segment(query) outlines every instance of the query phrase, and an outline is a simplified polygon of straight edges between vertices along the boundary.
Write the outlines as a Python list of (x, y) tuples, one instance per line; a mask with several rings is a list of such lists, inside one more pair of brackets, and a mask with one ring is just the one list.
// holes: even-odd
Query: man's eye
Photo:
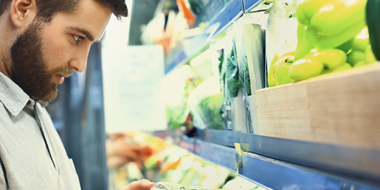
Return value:
[(85, 38), (83, 38), (83, 37), (75, 35), (74, 38), (77, 44), (78, 42), (79, 44), (79, 40), (80, 41)]

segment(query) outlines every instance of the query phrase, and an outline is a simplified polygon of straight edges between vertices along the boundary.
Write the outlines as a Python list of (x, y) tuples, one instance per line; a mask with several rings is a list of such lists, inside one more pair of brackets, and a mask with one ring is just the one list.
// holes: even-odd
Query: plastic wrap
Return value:
[(236, 49), (235, 42), (233, 42), (231, 51), (227, 54), (226, 61), (226, 75), (225, 73), (226, 89), (227, 95), (231, 98), (237, 97), (238, 96), (238, 92), (242, 85), (241, 81), (239, 79), (239, 71), (237, 59)]
[(235, 101), (239, 94), (239, 90), (241, 89), (242, 85), (241, 81), (239, 79), (239, 70), (236, 51), (236, 48), (234, 40), (234, 33), (236, 33), (232, 30), (227, 33), (223, 58), (220, 68), (221, 68), (221, 85), (223, 90), (224, 98), (223, 108), (225, 109), (224, 116), (224, 121), (225, 125), (228, 130), (235, 130), (234, 125), (236, 126), (235, 117)]
[(295, 17), (295, 11), (297, 0), (284, 0), (282, 1), (276, 1), (273, 5), (269, 12), (270, 14), (268, 20), (266, 35), (266, 54), (267, 64), (267, 71), (269, 71), (271, 64), (270, 64), (277, 53), (284, 45), (288, 44), (292, 44), (297, 45), (297, 29), (298, 23)]
[(240, 112), (240, 117), (244, 116), (244, 124), (245, 128), (240, 130), (240, 131), (248, 133), (253, 133), (254, 126), (257, 121), (256, 115), (256, 108), (255, 91), (265, 87), (266, 70), (265, 66), (264, 45), (265, 47), (264, 36), (265, 26), (269, 15), (264, 10), (266, 9), (260, 9), (260, 11), (256, 11), (245, 15), (236, 23), (235, 30), (236, 32), (235, 37), (238, 60), (240, 79), (242, 83), (242, 97), (243, 105)]
[(164, 79), (163, 83), (164, 89), (164, 94), (167, 114), (167, 120), (169, 128), (174, 129), (178, 128), (184, 125), (190, 111), (187, 106), (187, 103), (189, 95), (194, 89), (197, 84), (202, 80), (194, 77), (192, 72), (188, 66), (183, 66), (183, 67), (168, 75)]
[(188, 106), (191, 110), (194, 116), (194, 126), (195, 126), (201, 129), (209, 128), (212, 129), (225, 129), (223, 120), (222, 115), (223, 117), (223, 112), (222, 108), (223, 102), (223, 95), (221, 91), (220, 92), (219, 80), (218, 76), (214, 76), (207, 79), (196, 88), (190, 95), (188, 103)]

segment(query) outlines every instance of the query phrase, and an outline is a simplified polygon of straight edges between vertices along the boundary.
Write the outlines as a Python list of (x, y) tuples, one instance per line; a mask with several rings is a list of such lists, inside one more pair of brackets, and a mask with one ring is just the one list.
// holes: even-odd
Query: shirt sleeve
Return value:
[(3, 172), (3, 167), (4, 167), (0, 158), (0, 189), (7, 189), (7, 185), (4, 170)]

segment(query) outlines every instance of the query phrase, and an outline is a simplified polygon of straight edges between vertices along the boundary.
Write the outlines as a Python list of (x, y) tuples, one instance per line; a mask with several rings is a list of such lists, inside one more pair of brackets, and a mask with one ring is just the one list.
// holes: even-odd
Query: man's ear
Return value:
[(11, 4), (10, 10), (10, 14), (13, 24), (18, 28), (25, 28), (32, 22), (35, 17), (37, 13), (37, 5), (35, 0), (13, 0)]

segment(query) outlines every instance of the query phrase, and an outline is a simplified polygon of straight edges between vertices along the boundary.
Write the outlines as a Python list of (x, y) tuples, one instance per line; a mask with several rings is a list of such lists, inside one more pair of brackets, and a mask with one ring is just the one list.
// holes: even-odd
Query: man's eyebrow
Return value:
[[(91, 41), (94, 41), (94, 37), (86, 30), (78, 27), (71, 27), (69, 28), (83, 34), (84, 35)], [(96, 43), (99, 41), (94, 42)]]

